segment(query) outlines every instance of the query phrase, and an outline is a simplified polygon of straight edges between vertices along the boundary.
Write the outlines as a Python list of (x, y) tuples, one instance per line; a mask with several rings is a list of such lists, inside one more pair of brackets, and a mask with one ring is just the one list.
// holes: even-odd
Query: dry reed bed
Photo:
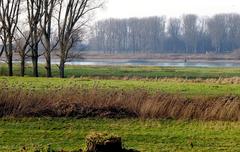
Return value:
[(62, 90), (56, 90), (48, 92), (30, 91), (25, 91), (18, 89), (6, 89), (0, 91), (0, 117), (40, 117), (44, 116), (51, 117), (76, 117), (80, 118), (85, 117), (120, 117), (118, 118), (127, 117), (136, 117), (146, 119), (150, 119), (154, 118), (161, 119), (185, 119), (208, 120), (240, 121), (240, 97), (235, 96), (215, 97), (200, 97), (186, 98), (181, 96), (161, 93), (152, 94), (142, 90), (131, 91), (105, 90), (95, 88), (91, 89), (83, 89), (70, 88)]

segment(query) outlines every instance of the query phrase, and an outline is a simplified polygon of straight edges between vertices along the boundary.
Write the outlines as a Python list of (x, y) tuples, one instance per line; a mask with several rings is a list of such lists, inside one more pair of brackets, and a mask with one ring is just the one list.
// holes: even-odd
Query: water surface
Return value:
[(162, 61), (164, 60), (159, 61), (155, 60), (101, 60), (96, 61), (86, 60), (79, 61), (75, 60), (67, 63), (69, 65), (83, 65), (102, 66), (150, 66), (169, 67), (240, 67), (240, 61), (231, 60), (225, 61), (227, 60), (209, 61), (186, 61), (188, 62), (182, 61), (176, 61), (168, 60)]

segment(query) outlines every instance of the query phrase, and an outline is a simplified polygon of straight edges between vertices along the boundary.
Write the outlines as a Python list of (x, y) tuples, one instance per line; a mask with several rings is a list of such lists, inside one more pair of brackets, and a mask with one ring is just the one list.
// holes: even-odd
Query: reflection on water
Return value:
[(240, 61), (190, 61), (186, 62), (182, 61), (160, 61), (142, 60), (138, 60), (112, 61), (114, 60), (110, 61), (108, 60), (106, 61), (75, 61), (69, 62), (66, 64), (73, 65), (83, 65), (102, 66), (106, 66), (110, 65), (117, 66), (153, 66), (172, 67), (240, 67)]

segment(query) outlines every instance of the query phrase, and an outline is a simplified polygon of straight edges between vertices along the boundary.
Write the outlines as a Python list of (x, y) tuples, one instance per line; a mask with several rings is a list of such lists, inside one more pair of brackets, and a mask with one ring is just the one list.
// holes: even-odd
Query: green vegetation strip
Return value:
[(51, 144), (53, 149), (58, 150), (64, 149), (67, 150), (77, 150), (85, 147), (85, 137), (92, 132), (106, 132), (118, 135), (122, 137), (126, 148), (134, 148), (146, 152), (169, 151), (212, 151), (210, 152), (219, 151), (240, 151), (240, 123), (236, 122), (196, 122), (174, 121), (157, 121), (151, 120), (145, 121), (141, 121), (133, 119), (122, 119), (118, 120), (108, 119), (60, 119), (46, 118), (32, 119), (0, 119), (0, 151), (20, 151), (22, 147), (26, 147), (26, 149), (36, 150)]
[(33, 78), (25, 77), (27, 78), (17, 77), (0, 77), (0, 87), (4, 88), (13, 89), (18, 89), (38, 91), (42, 91), (55, 90), (67, 88), (83, 88), (90, 89), (95, 88), (110, 89), (110, 90), (114, 89), (125, 90), (125, 91), (130, 90), (142, 89), (150, 91), (155, 92), (159, 91), (165, 93), (172, 93), (182, 95), (187, 95), (191, 96), (198, 95), (208, 95), (212, 96), (227, 95), (240, 95), (240, 84), (223, 84), (200, 82), (179, 82), (175, 80), (163, 81), (155, 81), (133, 80), (102, 80), (83, 78), (71, 78), (67, 79), (53, 78), (50, 79), (46, 78)]
[[(152, 78), (158, 78), (167, 77), (171, 78), (175, 77), (180, 78), (186, 78), (190, 79), (199, 78), (219, 78), (219, 77), (223, 78), (236, 77), (240, 76), (240, 72), (239, 68), (187, 68), (165, 67), (144, 67), (138, 66), (140, 67), (124, 66), (67, 66), (66, 69), (66, 76), (69, 77), (105, 77), (134, 77), (147, 78), (145, 77)], [(7, 75), (7, 66), (4, 64), (0, 64), (0, 75)], [(15, 64), (14, 67), (14, 75), (19, 76), (20, 72), (20, 66)], [(26, 75), (31, 76), (32, 74), (32, 70), (31, 65), (27, 65), (26, 70)], [(58, 69), (56, 65), (53, 65), (53, 74), (56, 78), (59, 74)], [(40, 76), (45, 76), (45, 69), (43, 65), (40, 65)]]

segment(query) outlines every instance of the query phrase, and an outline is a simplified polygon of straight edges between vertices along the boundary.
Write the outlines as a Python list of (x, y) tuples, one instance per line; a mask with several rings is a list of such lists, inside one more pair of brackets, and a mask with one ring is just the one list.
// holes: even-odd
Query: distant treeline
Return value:
[(173, 18), (167, 19), (164, 16), (160, 17), (136, 18), (122, 19), (109, 19), (97, 22), (92, 31), (92, 36), (89, 42), (89, 49), (92, 50), (102, 51), (106, 53), (124, 53), (128, 52), (133, 53), (139, 52), (178, 53), (205, 53), (210, 51), (218, 53), (230, 52), (239, 48), (240, 48), (240, 14), (219, 14), (212, 17), (201, 17), (191, 14), (189, 15), (185, 15), (180, 18)]

